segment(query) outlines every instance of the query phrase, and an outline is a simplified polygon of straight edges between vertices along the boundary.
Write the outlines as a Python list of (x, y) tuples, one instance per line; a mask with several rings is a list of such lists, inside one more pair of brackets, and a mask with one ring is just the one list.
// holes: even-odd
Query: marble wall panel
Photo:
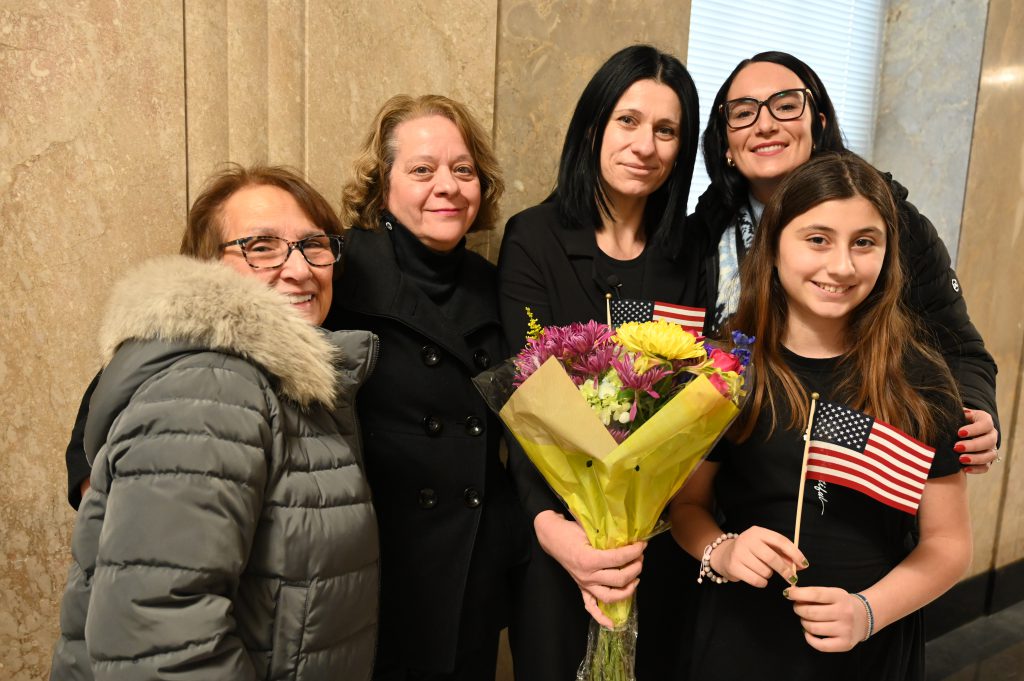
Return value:
[(190, 196), (195, 196), (206, 177), (228, 160), (244, 164), (268, 162), (305, 169), (306, 41), (306, 0), (268, 0), (261, 2), (223, 0), (219, 2), (185, 1), (185, 46), (186, 64), (185, 99), (187, 106), (189, 181)]
[(184, 32), (185, 78), (183, 96), (187, 93), (186, 100), (188, 180), (190, 198), (196, 196), (203, 181), (219, 164), (232, 158), (228, 132), (230, 121), (227, 92), (230, 74), (228, 55), (228, 21), (227, 0), (219, 2), (184, 2)]
[[(495, 109), (495, 134), (497, 150), (506, 173), (508, 193), (504, 202), (505, 218), (544, 199), (554, 187), (564, 135), (579, 95), (597, 68), (612, 54), (623, 47), (637, 43), (651, 43), (684, 59), (687, 51), (690, 2), (652, 4), (633, 0), (611, 0), (605, 3), (586, 0), (505, 0), (500, 4), (499, 39)], [(496, 259), (497, 238), (487, 255)]]
[[(241, 0), (220, 0), (215, 2), (184, 1), (186, 74), (184, 95), (187, 108), (189, 177), (190, 197), (196, 196), (205, 178), (226, 160), (246, 164), (271, 160), (269, 131), (272, 99), (279, 107), (281, 99), (288, 102), (294, 89), (291, 53), (303, 45), (289, 45), (293, 33), (303, 30), (301, 22), (295, 27), (295, 12), (288, 2), (252, 2)], [(295, 135), (301, 136), (302, 128), (287, 131), (284, 143), (276, 146), (281, 153)], [(284, 126), (274, 127), (278, 133), (295, 119), (284, 111)], [(279, 89), (271, 86), (272, 80), (283, 85)], [(295, 154), (285, 153), (290, 161)]]
[[(1013, 425), (1012, 430), (1007, 430), (1002, 452), (1004, 461), (996, 466), (1002, 466), (1006, 469), (997, 471), (1002, 481), (1002, 504), (1000, 508), (997, 542), (995, 549), (994, 566), (999, 568), (1024, 559), (1024, 497), (1021, 493), (1024, 487), (1024, 430), (1020, 426), (1024, 421), (1024, 403), (1018, 395), (1014, 411), (1006, 410), (1003, 423)], [(1018, 393), (1024, 380), (1024, 370), (1019, 374), (1012, 378)], [(1023, 219), (1018, 215), (1017, 229), (1021, 229)], [(1024, 186), (1020, 191), (1024, 196)], [(1024, 65), (1024, 60), (1018, 63)]]
[(304, 170), (306, 154), (305, 144), (306, 138), (305, 111), (307, 102), (306, 91), (306, 0), (269, 0), (267, 7), (268, 36), (267, 41), (268, 76), (267, 129), (268, 158), (278, 163)]
[(999, 567), (1024, 558), (1024, 497), (1018, 493), (1024, 483), (1024, 434), (1020, 433), (1021, 415), (1020, 395), (1024, 378), (1024, 318), (1020, 302), (1024, 297), (1024, 281), (1019, 274), (1024, 254), (1024, 130), (1018, 125), (1005, 125), (1024, 116), (1024, 6), (1011, 0), (991, 0), (969, 171), (961, 243), (959, 271), (972, 314), (999, 366), (999, 401), (1003, 432), (1003, 461), (990, 474), (972, 484), (972, 506), (976, 537), (996, 533), (995, 565)]
[(309, 178), (336, 206), (353, 157), (368, 132), (372, 118), (386, 99), (396, 94), (444, 94), (468, 105), (486, 130), (491, 128), (493, 116), (497, 10), (497, 1), (467, 3), (456, 0), (382, 0), (378, 2), (339, 3), (309, 0), (307, 33), (308, 147), (307, 169)]
[(267, 128), (269, 100), (268, 9), (267, 3), (242, 0), (227, 0), (226, 7), (227, 66), (228, 76), (225, 92), (219, 93), (227, 110), (228, 123), (227, 130), (229, 159), (242, 163), (249, 163), (266, 159), (268, 150)]
[(928, 0), (892, 0), (887, 13), (873, 160), (878, 167), (889, 171), (910, 190), (910, 199), (935, 225), (955, 262), (958, 243), (984, 38), (988, 0), (953, 0), (940, 6)]
[(69, 562), (68, 541), (74, 517), (65, 500), (64, 446), (83, 390), (99, 364), (95, 333), (110, 283), (130, 265), (152, 254), (175, 250), (185, 211), (185, 159), (180, 2), (112, 3), (100, 0), (54, 3), (7, 0), (0, 11), (0, 249), (8, 265), (0, 270), (3, 322), (0, 329), (0, 484), (5, 491), (0, 506), (0, 678), (16, 681), (45, 678), (57, 629), (58, 602)]

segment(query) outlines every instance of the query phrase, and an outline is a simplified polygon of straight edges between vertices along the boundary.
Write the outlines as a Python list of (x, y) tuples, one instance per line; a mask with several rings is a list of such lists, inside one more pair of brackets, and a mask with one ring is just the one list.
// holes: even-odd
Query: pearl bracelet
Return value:
[(697, 582), (702, 583), (704, 577), (717, 584), (723, 584), (729, 581), (727, 578), (719, 574), (713, 570), (710, 564), (711, 552), (721, 544), (728, 540), (737, 538), (740, 535), (730, 532), (726, 532), (719, 536), (711, 543), (705, 547), (702, 557)]
[(867, 619), (867, 632), (862, 641), (866, 641), (873, 635), (874, 625), (874, 619), (872, 607), (866, 597), (859, 593), (852, 593), (851, 595), (855, 597), (861, 601), (865, 608)]

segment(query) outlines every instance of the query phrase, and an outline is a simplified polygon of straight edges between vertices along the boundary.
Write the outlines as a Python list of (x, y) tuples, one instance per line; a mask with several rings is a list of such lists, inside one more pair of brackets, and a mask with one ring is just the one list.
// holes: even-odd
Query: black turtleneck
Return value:
[(412, 281), (421, 291), (444, 311), (446, 306), (455, 291), (466, 252), (465, 237), (449, 252), (441, 253), (428, 248), (403, 225), (391, 215), (385, 214), (382, 220), (383, 225), (390, 235), (397, 263), (403, 275)]

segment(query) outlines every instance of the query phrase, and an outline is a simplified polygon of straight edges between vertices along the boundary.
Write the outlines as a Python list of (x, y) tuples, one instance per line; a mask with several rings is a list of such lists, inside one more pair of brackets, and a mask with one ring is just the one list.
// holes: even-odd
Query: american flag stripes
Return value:
[(928, 476), (935, 450), (891, 426), (850, 408), (829, 402), (819, 402), (812, 427), (807, 467), (807, 478), (830, 482), (857, 490), (882, 503), (915, 516)]
[(696, 335), (702, 335), (705, 315), (705, 309), (671, 304), (656, 301), (624, 300), (610, 300), (612, 326), (616, 327), (627, 322), (667, 321), (681, 325), (684, 329)]

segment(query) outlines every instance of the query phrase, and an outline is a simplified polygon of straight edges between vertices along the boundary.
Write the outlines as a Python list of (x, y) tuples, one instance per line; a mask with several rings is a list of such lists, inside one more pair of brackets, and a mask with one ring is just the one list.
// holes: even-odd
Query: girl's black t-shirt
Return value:
[[(741, 583), (714, 585), (703, 591), (693, 678), (714, 679), (762, 678), (774, 663), (786, 679), (923, 679), (923, 630), (920, 611), (884, 629), (871, 639), (845, 654), (820, 654), (807, 644), (791, 603), (780, 594), (788, 585), (775, 575), (764, 590)], [(834, 483), (809, 480), (805, 486), (800, 546), (811, 566), (799, 572), (799, 586), (839, 587), (853, 593), (867, 588), (883, 577), (909, 553), (914, 544), (915, 516), (885, 505), (860, 492)], [(769, 411), (765, 409), (751, 437), (743, 443), (720, 442), (708, 459), (721, 464), (714, 483), (715, 501), (724, 517), (723, 530), (739, 533), (756, 524), (792, 538), (804, 445), (802, 433), (777, 427), (769, 438)], [(840, 358), (810, 359), (786, 352), (783, 357), (810, 394), (817, 391), (823, 400), (841, 403), (834, 392), (842, 376)], [(930, 473), (931, 478), (957, 473), (961, 469), (953, 446), (963, 416), (958, 405), (948, 399), (947, 419), (938, 429), (938, 441), (927, 443), (937, 448)], [(778, 414), (778, 423), (788, 423), (789, 412)]]

